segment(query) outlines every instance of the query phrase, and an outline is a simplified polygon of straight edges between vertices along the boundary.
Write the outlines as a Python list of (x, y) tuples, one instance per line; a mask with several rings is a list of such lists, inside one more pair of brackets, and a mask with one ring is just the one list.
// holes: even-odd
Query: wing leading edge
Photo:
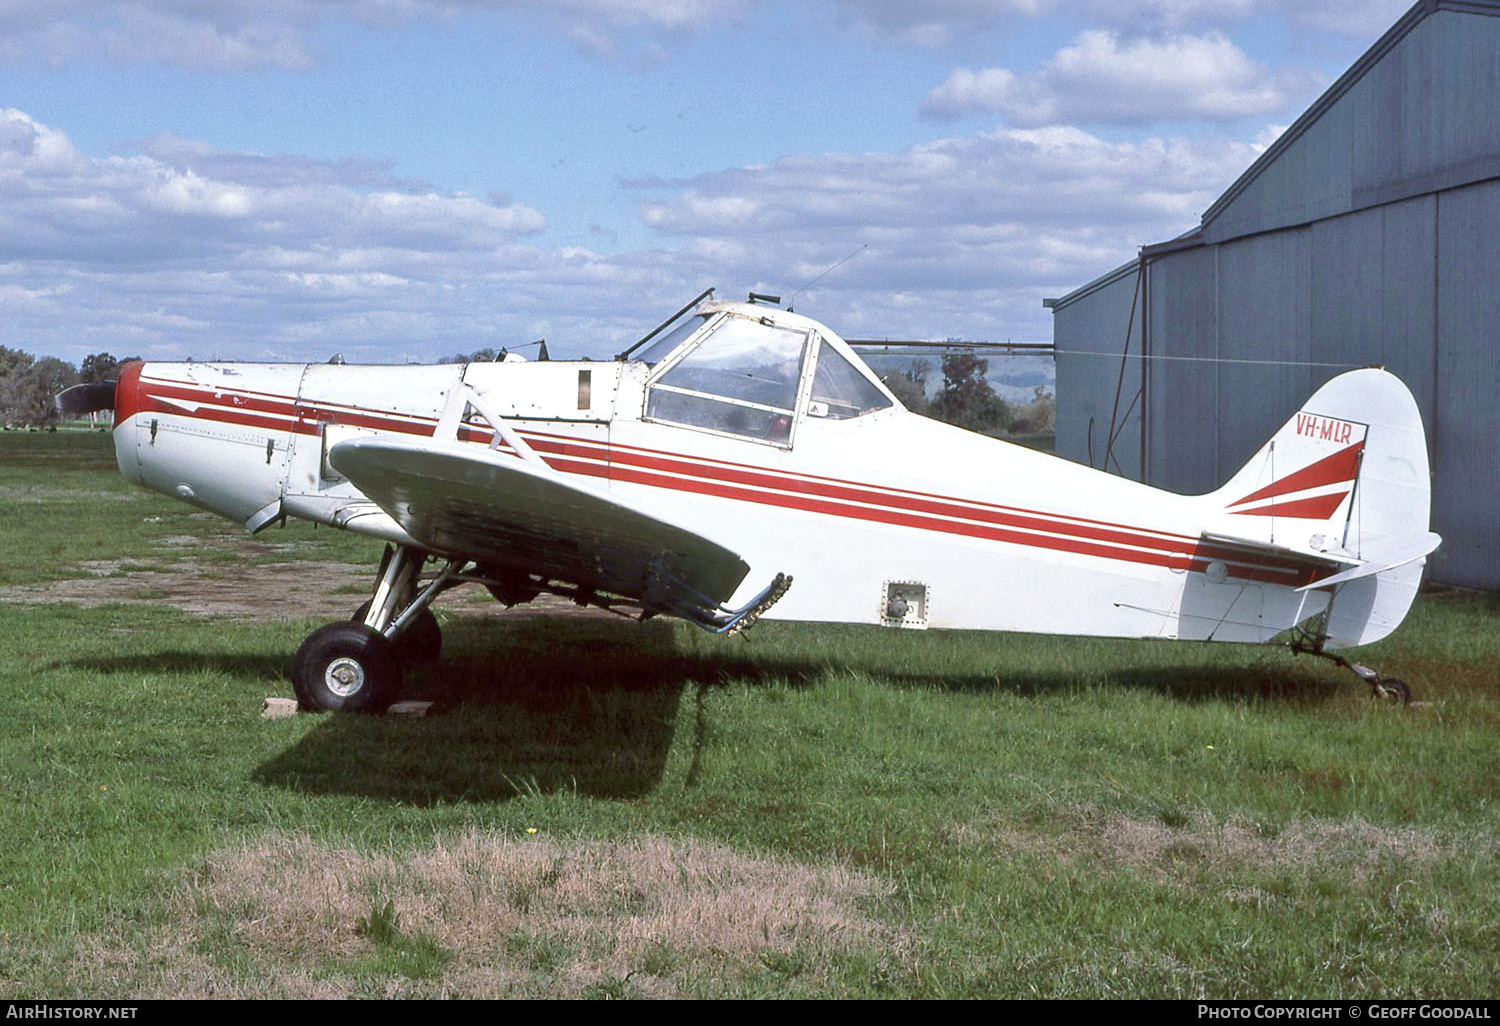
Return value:
[(743, 629), (783, 594), (791, 581), (782, 574), (740, 610), (724, 606), (750, 570), (746, 562), (724, 546), (533, 461), (471, 444), (379, 436), (350, 439), (331, 447), (328, 461), (420, 543), (448, 555), (466, 557), (483, 566), (534, 574), (639, 601), (646, 610), (681, 616), (714, 631)]

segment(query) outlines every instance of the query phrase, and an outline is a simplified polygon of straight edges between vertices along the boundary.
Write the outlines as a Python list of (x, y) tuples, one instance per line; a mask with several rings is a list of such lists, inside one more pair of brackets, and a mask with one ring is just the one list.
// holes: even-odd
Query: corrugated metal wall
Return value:
[[(1427, 424), (1434, 474), (1434, 527), (1446, 540), (1432, 561), (1432, 578), (1454, 584), (1500, 588), (1500, 101), (1500, 18), (1425, 4), (1427, 12), (1250, 180), (1237, 183), (1203, 224), (1203, 245), (1148, 252), (1146, 340), (1152, 355), (1216, 360), (1152, 360), (1147, 375), (1147, 481), (1181, 492), (1202, 492), (1221, 485), (1326, 380), (1347, 367), (1383, 364), (1408, 382)], [(1079, 292), (1056, 305), (1055, 342), (1060, 351), (1074, 347), (1074, 326), (1123, 322), (1117, 296)], [(1114, 393), (1114, 374), (1065, 378), (1059, 358), (1059, 450), (1081, 409), (1108, 409)], [(1114, 351), (1118, 354), (1124, 329), (1114, 328)], [(1083, 403), (1072, 387), (1089, 391)]]
[(1150, 355), (1172, 358), (1148, 360), (1147, 402), (1148, 430), (1147, 481), (1182, 493), (1200, 493), (1217, 486), (1216, 418), (1204, 416), (1202, 411), (1219, 409), (1220, 401), (1215, 359), (1220, 354), (1217, 333), (1218, 295), (1215, 287), (1217, 248), (1199, 246), (1150, 263), (1148, 273), (1148, 343)]
[(1438, 196), (1435, 406), (1435, 529), (1446, 538), (1444, 546), (1435, 557), (1434, 576), (1449, 583), (1500, 588), (1500, 180), (1475, 186), (1446, 192)]
[[(1091, 286), (1087, 301), (1054, 311), (1054, 340), (1066, 338), (1068, 343), (1057, 342), (1055, 359), (1057, 396), (1070, 396), (1067, 416), (1058, 416), (1055, 449), (1059, 456), (1102, 469), (1113, 416), (1117, 434), (1108, 470), (1135, 479), (1140, 479), (1141, 412), (1139, 402), (1127, 413), (1127, 405), (1140, 388), (1141, 360), (1128, 360), (1118, 410), (1115, 405), (1116, 384), (1121, 380), (1121, 355), (1132, 316), (1132, 308), (1137, 286), (1137, 267), (1133, 264)], [(1139, 311), (1131, 340), (1131, 354), (1141, 353)]]

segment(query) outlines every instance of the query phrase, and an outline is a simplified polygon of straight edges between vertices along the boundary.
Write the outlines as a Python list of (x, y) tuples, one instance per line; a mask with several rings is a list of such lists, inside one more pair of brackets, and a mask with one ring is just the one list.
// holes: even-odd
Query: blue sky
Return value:
[(807, 0), (12, 0), (0, 6), (0, 344), (77, 360), (95, 350), (162, 358), (411, 360), (547, 337), (556, 355), (611, 354), (708, 284), (734, 299), (751, 289), (789, 294), (853, 251), (859, 254), (798, 295), (797, 307), (848, 336), (1049, 339), (1051, 322), (1040, 301), (1087, 282), (1151, 243), (1185, 231), (1271, 140), (1406, 9), (1405, 2), (1257, 0)]

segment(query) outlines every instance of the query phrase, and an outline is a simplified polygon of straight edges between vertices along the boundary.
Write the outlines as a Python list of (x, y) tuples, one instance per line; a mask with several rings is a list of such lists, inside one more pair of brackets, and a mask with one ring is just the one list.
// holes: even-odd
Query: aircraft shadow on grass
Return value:
[[(686, 779), (693, 782), (709, 728), (705, 694), (727, 682), (813, 688), (830, 673), (827, 661), (766, 656), (758, 648), (753, 657), (681, 652), (670, 624), (598, 620), (566, 624), (540, 619), (502, 623), (487, 619), (458, 619), (448, 629), (449, 653), (437, 665), (411, 671), (401, 698), (434, 702), (427, 717), (328, 715), (291, 747), (257, 767), (252, 779), (269, 786), (314, 793), (346, 794), (418, 805), (458, 802), (502, 802), (522, 796), (569, 792), (610, 799), (632, 799), (659, 786), (678, 730), (692, 731), (692, 761)], [(1321, 702), (1334, 695), (1338, 681), (1318, 666), (1289, 664), (1284, 668), (1163, 666), (1110, 672), (1104, 685), (1160, 693), (1185, 703), (1209, 699)], [(172, 652), (73, 661), (69, 664), (106, 672), (224, 672), (240, 678), (285, 679), (285, 658)], [(1082, 688), (1070, 673), (976, 674), (963, 676), (890, 673), (873, 666), (852, 666), (896, 687), (959, 692), (1008, 692), (1030, 697)]]

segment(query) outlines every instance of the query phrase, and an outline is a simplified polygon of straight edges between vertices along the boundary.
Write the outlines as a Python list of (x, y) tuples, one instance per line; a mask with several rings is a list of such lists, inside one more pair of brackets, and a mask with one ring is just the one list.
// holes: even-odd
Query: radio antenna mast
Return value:
[(787, 311), (792, 313), (792, 301), (802, 292), (868, 247), (868, 243), (864, 243), (837, 262), (832, 265), (791, 294), (787, 301)]

